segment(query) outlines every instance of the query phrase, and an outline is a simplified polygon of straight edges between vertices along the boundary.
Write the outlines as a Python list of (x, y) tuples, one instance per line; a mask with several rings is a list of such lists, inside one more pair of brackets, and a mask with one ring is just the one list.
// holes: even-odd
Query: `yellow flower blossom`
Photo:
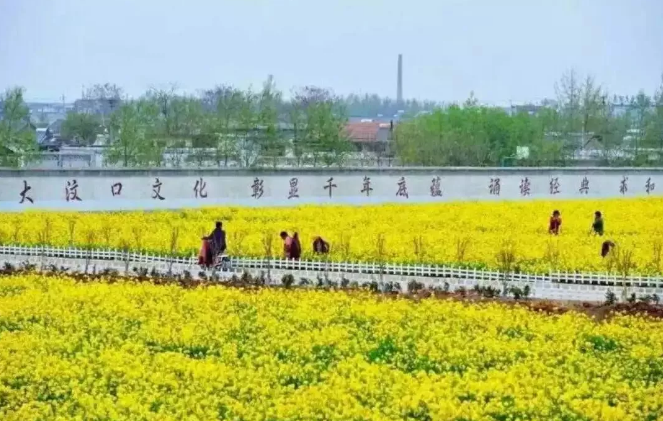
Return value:
[[(224, 221), (230, 255), (249, 257), (279, 256), (281, 248), (279, 231), (299, 232), (305, 258), (314, 258), (311, 243), (319, 234), (331, 244), (331, 259), (339, 261), (380, 261), (396, 263), (464, 264), (471, 267), (499, 269), (501, 265), (498, 255), (503, 250), (514, 251), (516, 260), (515, 269), (527, 272), (572, 271), (603, 272), (616, 269), (615, 265), (600, 256), (601, 243), (607, 239), (615, 241), (621, 250), (632, 252), (633, 272), (643, 274), (660, 274), (663, 270), (663, 226), (659, 222), (663, 214), (663, 199), (656, 198), (633, 199), (545, 201), (362, 206), (306, 206), (294, 208), (250, 208), (228, 207), (165, 211), (93, 213), (49, 212), (6, 213), (0, 219), (0, 243), (41, 244), (127, 248), (155, 253), (174, 253), (190, 255), (198, 252), (201, 235), (209, 234), (216, 220)], [(605, 217), (606, 236), (602, 237), (588, 235), (595, 210), (601, 210)], [(547, 234), (548, 219), (553, 209), (561, 210), (563, 221), (560, 237)]]
[(642, 317), (620, 315), (601, 324), (573, 311), (557, 317), (493, 303), (466, 303), (431, 299), (418, 302), (405, 299), (383, 300), (364, 292), (262, 289), (256, 292), (221, 287), (190, 289), (125, 281), (114, 284), (76, 282), (68, 278), (45, 278), (33, 274), (0, 277), (0, 417), (3, 421), (50, 420), (338, 420), (603, 420), (628, 421), (655, 420), (663, 418), (663, 323)]

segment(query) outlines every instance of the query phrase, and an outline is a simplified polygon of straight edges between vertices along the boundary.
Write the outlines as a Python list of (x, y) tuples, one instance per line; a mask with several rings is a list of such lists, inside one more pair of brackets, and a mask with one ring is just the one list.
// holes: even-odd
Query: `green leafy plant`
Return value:
[(606, 291), (606, 295), (605, 304), (608, 305), (613, 305), (616, 303), (617, 299), (616, 295), (612, 290), (608, 289), (607, 293)]
[(291, 274), (284, 274), (281, 280), (282, 285), (287, 289), (290, 289), (295, 282), (295, 279), (293, 275)]
[(424, 289), (424, 284), (415, 280), (411, 280), (410, 282), (409, 280), (407, 287), (407, 291), (410, 293), (416, 293)]
[(507, 295), (508, 291), (508, 283), (510, 279), (510, 276), (513, 271), (517, 261), (517, 258), (515, 244), (509, 240), (502, 241), (502, 244), (496, 256), (497, 263), (503, 276), (503, 295)]

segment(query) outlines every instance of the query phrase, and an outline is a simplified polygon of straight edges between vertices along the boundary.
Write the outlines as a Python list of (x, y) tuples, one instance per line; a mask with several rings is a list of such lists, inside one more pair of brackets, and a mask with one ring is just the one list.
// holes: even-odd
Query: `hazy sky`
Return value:
[(226, 82), (242, 87), (259, 86), (269, 73), (274, 75), (277, 85), (288, 92), (291, 87), (310, 84), (331, 88), (338, 93), (373, 93), (395, 96), (397, 53), (404, 54), (404, 96), (446, 101), (464, 100), (473, 89), (480, 101), (488, 103), (524, 102), (554, 96), (553, 84), (566, 69), (574, 68), (581, 73), (591, 73), (614, 94), (633, 94), (642, 88), (651, 92), (659, 85), (663, 66), (663, 0), (331, 0), (327, 1), (295, 0), (0, 0), (0, 89), (15, 85), (25, 86), (28, 99), (57, 100), (63, 93), (70, 100), (79, 96), (83, 85), (111, 82), (121, 85), (130, 96), (140, 95), (146, 88), (176, 82), (183, 90), (192, 92)]

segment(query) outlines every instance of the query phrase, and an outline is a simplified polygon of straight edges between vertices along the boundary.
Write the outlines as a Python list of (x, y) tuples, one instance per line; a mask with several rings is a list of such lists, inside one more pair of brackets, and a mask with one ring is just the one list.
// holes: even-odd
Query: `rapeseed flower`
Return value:
[[(614, 263), (600, 256), (602, 242), (610, 238), (619, 248), (632, 253), (632, 273), (659, 274), (663, 272), (663, 226), (657, 222), (663, 215), (663, 198), (631, 199), (504, 202), (357, 206), (305, 206), (293, 208), (254, 208), (224, 207), (169, 211), (88, 213), (72, 212), (32, 212), (3, 214), (0, 220), (0, 243), (39, 244), (125, 248), (153, 253), (194, 255), (199, 251), (201, 235), (209, 234), (216, 219), (224, 222), (230, 255), (252, 257), (279, 256), (282, 247), (278, 234), (283, 230), (299, 233), (305, 259), (316, 258), (311, 245), (315, 236), (322, 235), (331, 245), (330, 259), (338, 261), (444, 264), (496, 269), (501, 269), (500, 250), (512, 251), (516, 260), (511, 270), (539, 273), (554, 271), (604, 272), (617, 270)], [(606, 234), (602, 238), (588, 234), (595, 210), (601, 210), (605, 218)], [(563, 221), (559, 237), (547, 234), (548, 219), (553, 209), (561, 210)]]
[(0, 420), (187, 420), (191, 419), (296, 420), (384, 420), (422, 419), (483, 420), (497, 419), (544, 420), (558, 419), (639, 421), (663, 418), (663, 323), (642, 317), (619, 315), (601, 324), (575, 312), (552, 316), (494, 303), (466, 303), (431, 299), (418, 302), (404, 299), (382, 300), (364, 292), (265, 289), (250, 292), (222, 287), (190, 289), (125, 281), (114, 284), (78, 283), (68, 278), (46, 278), (33, 274), (0, 277)]

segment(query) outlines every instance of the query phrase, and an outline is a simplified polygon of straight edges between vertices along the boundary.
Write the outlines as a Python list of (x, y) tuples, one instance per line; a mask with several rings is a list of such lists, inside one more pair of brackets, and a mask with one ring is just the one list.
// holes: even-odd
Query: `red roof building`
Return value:
[(346, 131), (350, 140), (357, 143), (388, 142), (390, 138), (391, 124), (387, 123), (374, 122), (352, 122), (346, 124)]
[(372, 151), (376, 152), (386, 150), (391, 137), (391, 123), (383, 123), (371, 121), (364, 122), (355, 122), (347, 123), (346, 128), (346, 133), (349, 139), (352, 143), (356, 144), (359, 150)]

